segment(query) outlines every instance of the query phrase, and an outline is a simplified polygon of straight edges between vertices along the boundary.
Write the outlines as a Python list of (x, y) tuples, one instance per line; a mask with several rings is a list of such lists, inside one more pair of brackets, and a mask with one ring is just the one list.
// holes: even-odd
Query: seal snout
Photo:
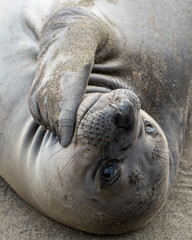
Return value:
[(103, 94), (92, 107), (88, 110), (83, 119), (81, 123), (81, 128), (83, 132), (84, 137), (88, 144), (95, 146), (106, 146), (107, 144), (114, 145), (112, 144), (118, 145), (118, 148), (123, 148), (129, 145), (137, 138), (138, 134), (138, 127), (139, 123), (138, 119), (140, 108), (140, 102), (137, 96), (133, 92), (126, 89), (118, 89), (107, 93)]
[[(117, 128), (121, 128), (129, 131), (133, 129), (135, 125), (136, 119), (134, 105), (128, 100), (123, 100), (120, 104), (119, 106), (115, 106), (116, 112), (114, 114), (114, 122), (117, 126)], [(115, 105), (111, 104), (112, 107), (115, 107), (113, 106)]]

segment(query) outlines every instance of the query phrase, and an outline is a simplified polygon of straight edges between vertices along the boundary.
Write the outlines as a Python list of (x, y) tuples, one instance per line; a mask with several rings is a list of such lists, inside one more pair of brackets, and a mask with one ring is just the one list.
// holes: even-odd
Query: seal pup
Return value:
[(166, 200), (174, 181), (190, 114), (188, 110), (191, 87), (191, 12), (191, 5), (187, 0), (181, 3), (175, 2), (170, 5), (168, 1), (145, 1), (140, 2), (124, 1), (94, 1), (85, 6), (83, 1), (77, 3), (54, 1), (20, 1), (3, 3), (1, 10), (1, 51), (0, 106), (1, 115), (0, 120), (0, 174), (25, 201), (44, 214), (70, 227), (97, 234), (114, 234), (132, 231), (146, 225), (162, 206)]

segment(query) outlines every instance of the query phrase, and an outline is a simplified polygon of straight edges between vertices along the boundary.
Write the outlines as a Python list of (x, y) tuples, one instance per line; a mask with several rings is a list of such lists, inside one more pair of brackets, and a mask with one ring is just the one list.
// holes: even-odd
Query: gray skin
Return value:
[(76, 4), (57, 1), (21, 1), (2, 3), (1, 12), (0, 49), (2, 58), (0, 60), (0, 174), (25, 201), (44, 214), (70, 227), (97, 234), (117, 234), (132, 231), (145, 226), (160, 209), (166, 200), (173, 184), (184, 141), (190, 113), (188, 109), (191, 92), (192, 60), (192, 3), (188, 1), (131, 1), (127, 0), (111, 1), (80, 1)]

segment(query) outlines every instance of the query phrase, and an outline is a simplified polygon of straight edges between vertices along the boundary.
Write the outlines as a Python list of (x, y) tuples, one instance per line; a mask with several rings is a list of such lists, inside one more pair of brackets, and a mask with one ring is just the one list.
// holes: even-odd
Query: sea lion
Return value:
[(191, 87), (192, 66), (191, 17), (192, 4), (188, 1), (178, 2), (161, 1), (155, 2), (151, 0), (133, 2), (125, 0), (109, 1), (72, 1), (27, 1), (20, 0), (1, 3), (1, 23), (0, 100), (0, 174), (25, 201), (44, 214), (70, 227), (97, 234), (116, 234), (132, 231), (146, 225), (164, 204), (173, 185), (190, 114), (188, 110)]

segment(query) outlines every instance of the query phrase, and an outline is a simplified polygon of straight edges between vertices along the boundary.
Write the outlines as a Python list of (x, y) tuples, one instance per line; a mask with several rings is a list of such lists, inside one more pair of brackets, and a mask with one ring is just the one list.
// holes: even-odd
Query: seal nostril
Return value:
[(117, 122), (117, 120), (122, 118), (122, 113), (121, 115), (118, 111), (115, 115), (115, 119)]
[(132, 103), (126, 100), (127, 101), (123, 101), (123, 105), (122, 103), (117, 110), (114, 115), (114, 119), (115, 123), (119, 129), (120, 128), (121, 128), (129, 130), (133, 129), (133, 128), (135, 124), (135, 112), (134, 107)]

